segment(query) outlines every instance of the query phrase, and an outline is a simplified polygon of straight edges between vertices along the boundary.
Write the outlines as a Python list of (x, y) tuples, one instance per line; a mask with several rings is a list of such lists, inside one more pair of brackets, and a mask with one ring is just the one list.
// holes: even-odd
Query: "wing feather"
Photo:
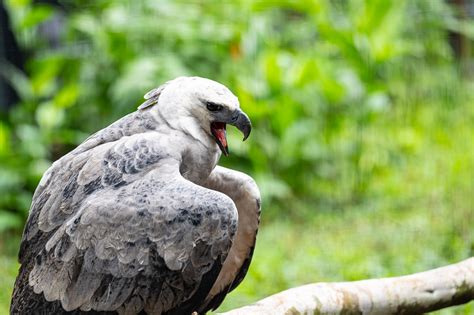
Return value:
[(36, 293), (43, 293), (48, 301), (59, 300), (65, 310), (94, 310), (127, 312), (145, 309), (165, 311), (175, 309), (181, 304), (194, 309), (209, 292), (228, 253), (237, 227), (237, 211), (232, 200), (224, 194), (196, 185), (186, 180), (180, 175), (178, 162), (170, 159), (160, 151), (159, 141), (150, 133), (137, 134), (115, 139), (114, 133), (108, 138), (100, 133), (54, 164), (46, 173), (38, 190), (35, 194), (20, 254), (22, 264), (31, 263), (31, 250), (36, 258), (29, 277), (29, 283)]
[(240, 172), (217, 166), (206, 181), (205, 186), (216, 190), (226, 194), (235, 202), (239, 215), (238, 229), (228, 256), (224, 264), (220, 274), (205, 301), (201, 306), (199, 311), (204, 313), (208, 311), (217, 309), (224, 299), (226, 295), (240, 284), (246, 275), (253, 255), (260, 218), (261, 205), (259, 190), (254, 180), (249, 176)]

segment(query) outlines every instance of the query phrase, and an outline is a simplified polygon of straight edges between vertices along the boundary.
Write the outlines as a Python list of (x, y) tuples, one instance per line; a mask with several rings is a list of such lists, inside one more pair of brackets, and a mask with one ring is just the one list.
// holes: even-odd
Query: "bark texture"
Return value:
[(398, 277), (336, 283), (316, 283), (293, 288), (276, 294), (259, 301), (254, 304), (226, 312), (221, 315), (241, 315), (258, 314), (262, 315), (295, 314), (418, 314), (436, 310), (451, 306), (467, 303), (474, 299), (474, 257), (461, 262), (424, 272)]

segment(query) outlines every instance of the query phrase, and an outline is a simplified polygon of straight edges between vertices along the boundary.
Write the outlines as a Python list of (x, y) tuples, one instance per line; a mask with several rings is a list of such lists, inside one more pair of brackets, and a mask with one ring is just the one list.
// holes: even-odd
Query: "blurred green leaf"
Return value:
[(24, 28), (29, 28), (35, 26), (49, 18), (52, 14), (53, 13), (53, 9), (51, 7), (43, 5), (38, 5), (31, 7), (31, 8), (23, 18), (22, 21), (21, 26)]
[[(472, 38), (472, 18), (460, 17), (452, 6), (441, 0), (399, 1), (394, 0), (300, 1), (138, 1), (118, 0), (86, 1), (68, 0), (59, 7), (41, 5), (27, 0), (8, 0), (6, 4), (17, 39), (27, 57), (24, 73), (1, 60), (0, 74), (17, 92), (21, 100), (7, 112), (0, 113), (0, 230), (20, 230), (21, 221), (25, 220), (32, 194), (42, 174), (52, 162), (71, 150), (89, 135), (135, 109), (149, 89), (180, 75), (199, 75), (223, 82), (238, 96), (242, 107), (250, 116), (254, 127), (249, 141), (242, 142), (239, 132), (229, 127), (230, 158), (220, 159), (225, 165), (251, 174), (257, 181), (263, 196), (262, 229), (250, 274), (224, 307), (236, 306), (303, 282), (322, 280), (348, 280), (413, 272), (465, 257), (472, 251), (472, 174), (474, 155), (469, 146), (474, 132), (474, 90), (469, 76), (472, 53), (465, 47), (468, 56), (458, 61), (450, 44), (449, 35), (455, 32)], [(466, 306), (464, 313), (472, 313), (472, 306)]]
[(19, 228), (22, 226), (23, 222), (20, 217), (12, 213), (7, 212), (3, 211), (0, 211), (0, 232), (3, 232), (9, 229), (15, 228)]

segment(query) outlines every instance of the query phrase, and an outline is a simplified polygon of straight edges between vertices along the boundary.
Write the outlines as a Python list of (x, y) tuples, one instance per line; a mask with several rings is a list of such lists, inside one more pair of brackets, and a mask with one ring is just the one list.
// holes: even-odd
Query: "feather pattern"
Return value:
[[(167, 117), (166, 107), (170, 100), (169, 94), (160, 113), (153, 107), (145, 106), (92, 135), (75, 149), (54, 163), (43, 176), (34, 195), (19, 254), (21, 266), (13, 294), (11, 314), (35, 313), (94, 312), (125, 314), (187, 314), (199, 309), (216, 307), (208, 301), (221, 291), (227, 292), (233, 282), (219, 272), (226, 269), (235, 278), (245, 264), (243, 260), (251, 258), (250, 248), (254, 246), (257, 222), (252, 222), (250, 230), (237, 225), (251, 201), (254, 205), (250, 210), (256, 213), (255, 200), (260, 200), (254, 181), (246, 175), (214, 166), (220, 155), (217, 145), (204, 135), (182, 128)], [(170, 82), (146, 94), (145, 98), (156, 102)], [(230, 252), (242, 262), (228, 267), (227, 259)], [(252, 230), (253, 236), (237, 237), (245, 231)], [(219, 180), (225, 180), (222, 189), (218, 189)], [(237, 246), (232, 242), (241, 240), (243, 245)], [(180, 104), (186, 104), (185, 100), (179, 98)], [(216, 280), (227, 283), (217, 285)], [(223, 91), (219, 85), (219, 96)]]
[(260, 223), (261, 199), (259, 190), (254, 180), (249, 176), (244, 173), (217, 166), (210, 175), (204, 184), (205, 187), (224, 193), (230, 197), (236, 205), (239, 216), (239, 220), (238, 229), (233, 244), (225, 261), (220, 274), (199, 310), (202, 313), (217, 309), (222, 302), (226, 295), (239, 285), (246, 275), (253, 255), (259, 223)]

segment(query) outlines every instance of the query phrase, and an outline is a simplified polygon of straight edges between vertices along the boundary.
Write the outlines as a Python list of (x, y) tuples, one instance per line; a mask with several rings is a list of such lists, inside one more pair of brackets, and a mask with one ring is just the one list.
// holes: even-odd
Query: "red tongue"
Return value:
[(211, 131), (216, 140), (217, 143), (223, 154), (226, 156), (228, 155), (228, 151), (226, 135), (226, 124), (221, 122), (213, 122), (211, 125)]
[(221, 143), (223, 147), (227, 147), (226, 133), (225, 124), (222, 125), (224, 126), (218, 126), (215, 130), (215, 135)]

